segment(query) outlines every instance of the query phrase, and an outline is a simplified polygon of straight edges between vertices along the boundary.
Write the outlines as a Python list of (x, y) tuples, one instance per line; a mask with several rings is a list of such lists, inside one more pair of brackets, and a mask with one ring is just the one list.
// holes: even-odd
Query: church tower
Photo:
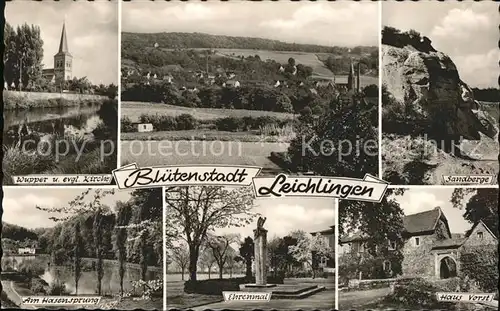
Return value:
[(54, 57), (54, 66), (55, 82), (57, 86), (61, 85), (65, 81), (72, 79), (72, 56), (69, 52), (67, 38), (66, 34), (65, 23), (63, 23), (62, 31), (60, 41), (58, 53)]

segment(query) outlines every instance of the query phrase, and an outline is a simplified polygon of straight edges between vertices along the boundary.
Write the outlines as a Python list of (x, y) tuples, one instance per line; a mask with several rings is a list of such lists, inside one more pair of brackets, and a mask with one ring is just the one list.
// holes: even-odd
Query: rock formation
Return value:
[(389, 103), (383, 103), (383, 117), (402, 123), (415, 123), (422, 127), (424, 133), (435, 138), (450, 139), (456, 140), (462, 138), (470, 140), (481, 140), (480, 132), (491, 138), (497, 134), (498, 130), (496, 123), (492, 124), (490, 119), (478, 110), (478, 105), (469, 86), (461, 80), (457, 68), (449, 56), (432, 48), (429, 38), (406, 34), (392, 34), (398, 37), (394, 40), (383, 40), (382, 53), (383, 83), (386, 89), (395, 98)]
[(461, 80), (458, 70), (449, 56), (434, 49), (430, 40), (414, 31), (402, 33), (397, 29), (385, 27), (382, 34), (382, 73), (383, 77), (382, 106), (382, 155), (384, 179), (394, 184), (438, 184), (443, 182), (443, 175), (498, 174), (497, 156), (499, 151), (498, 141), (499, 104), (479, 102), (475, 100), (471, 88)]

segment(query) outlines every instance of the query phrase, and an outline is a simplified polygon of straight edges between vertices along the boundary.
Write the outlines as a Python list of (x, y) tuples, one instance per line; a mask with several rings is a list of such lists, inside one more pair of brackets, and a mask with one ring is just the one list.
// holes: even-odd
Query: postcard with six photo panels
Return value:
[(491, 311), (499, 309), (498, 247), (500, 75), (498, 41), (499, 5), (492, 1), (228, 1), (14, 0), (1, 3), (4, 12), (3, 89), (1, 272), (1, 309), (120, 310), (416, 310)]

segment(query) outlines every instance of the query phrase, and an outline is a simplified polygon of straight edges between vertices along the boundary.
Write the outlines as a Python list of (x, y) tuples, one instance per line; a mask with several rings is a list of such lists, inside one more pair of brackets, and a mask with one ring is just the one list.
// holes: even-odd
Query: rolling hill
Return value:
[(276, 40), (258, 38), (215, 35), (200, 33), (169, 33), (165, 32), (161, 33), (138, 33), (122, 32), (122, 49), (151, 47), (156, 43), (162, 48), (180, 49), (201, 48), (206, 48), (213, 49), (217, 48), (232, 49), (247, 49), (277, 51), (287, 51), (317, 53), (344, 54), (351, 50), (352, 53), (360, 53), (358, 54), (370, 53), (379, 48), (375, 47), (365, 46), (355, 47), (351, 49), (347, 47), (333, 47), (317, 45), (289, 43)]

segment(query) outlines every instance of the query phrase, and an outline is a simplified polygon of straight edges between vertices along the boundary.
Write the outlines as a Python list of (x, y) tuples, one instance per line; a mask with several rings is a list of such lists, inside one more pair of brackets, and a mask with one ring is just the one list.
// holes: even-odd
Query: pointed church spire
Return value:
[(59, 53), (67, 53), (69, 52), (68, 48), (66, 32), (65, 26), (65, 22), (64, 20), (63, 24), (61, 36), (59, 48)]

